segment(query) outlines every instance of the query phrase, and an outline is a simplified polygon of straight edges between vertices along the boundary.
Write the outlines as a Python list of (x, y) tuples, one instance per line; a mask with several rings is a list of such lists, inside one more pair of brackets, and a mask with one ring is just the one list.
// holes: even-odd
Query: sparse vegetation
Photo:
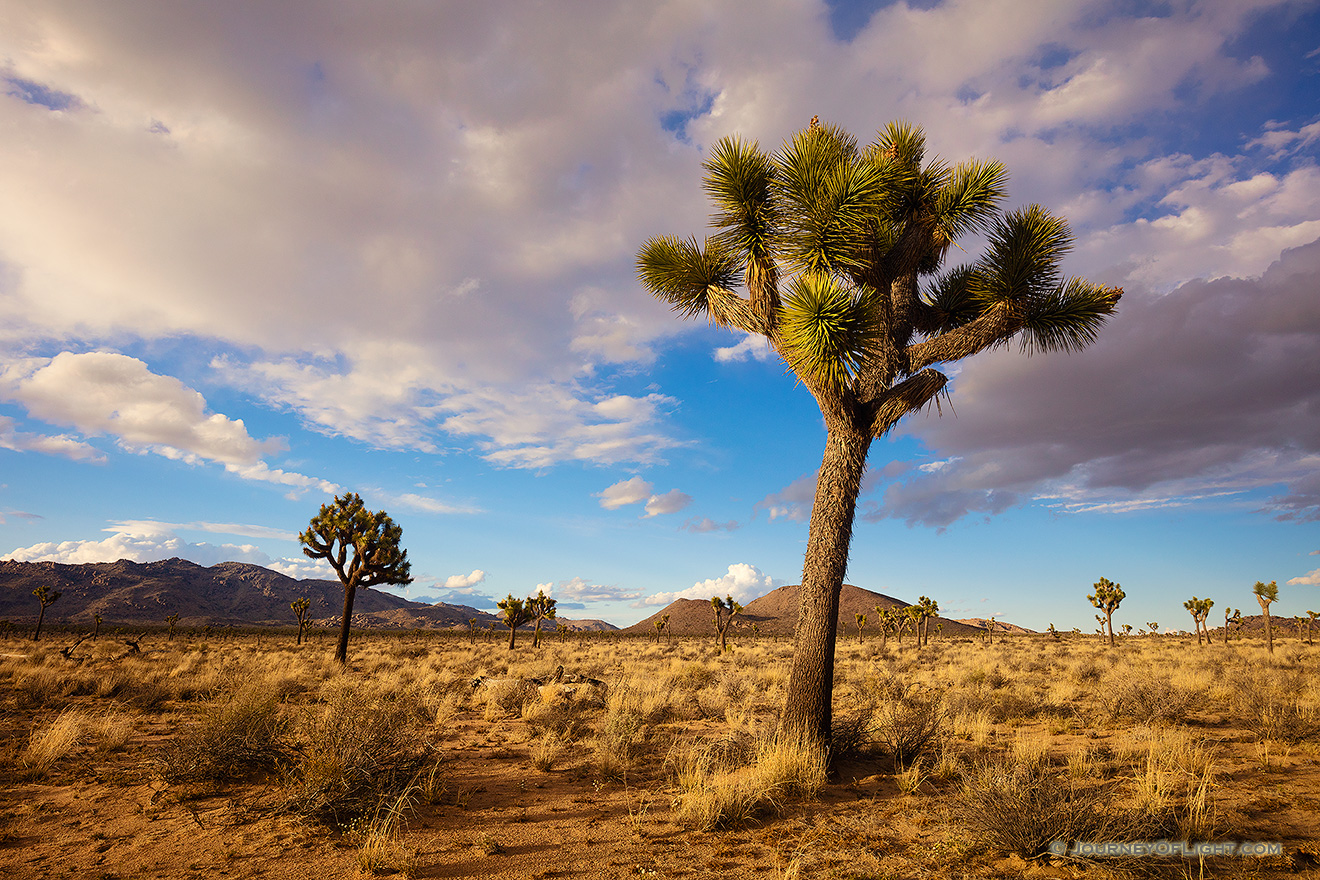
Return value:
[[(1040, 848), (1058, 839), (1277, 839), (1290, 848), (1311, 846), (1273, 818), (1320, 786), (1311, 757), (1320, 737), (1320, 657), (1292, 637), (1271, 656), (1263, 638), (1246, 633), (1231, 651), (1185, 651), (1185, 640), (1132, 639), (1121, 653), (1107, 650), (1107, 639), (1003, 635), (994, 643), (956, 637), (934, 640), (922, 651), (882, 652), (878, 639), (841, 644), (829, 778), (822, 752), (775, 736), (791, 644), (766, 637), (724, 656), (703, 636), (657, 646), (649, 637), (590, 636), (546, 644), (538, 654), (492, 654), (462, 631), (450, 635), (370, 632), (358, 640), (353, 671), (345, 671), (326, 653), (304, 654), (289, 640), (209, 636), (181, 628), (172, 644), (162, 637), (125, 657), (120, 639), (83, 643), (75, 666), (47, 639), (24, 654), (0, 659), (0, 691), (9, 701), (0, 722), (0, 772), (13, 781), (0, 800), (27, 839), (56, 819), (21, 807), (63, 787), (99, 804), (143, 789), (112, 780), (144, 781), (152, 788), (151, 822), (237, 873), (257, 874), (256, 853), (288, 846), (287, 833), (327, 877), (353, 870), (425, 875), (481, 853), (483, 835), (496, 843), (509, 873), (532, 875), (546, 834), (588, 834), (611, 860), (656, 867), (658, 877), (695, 870), (734, 876), (781, 866), (751, 841), (781, 838), (809, 863), (885, 876), (867, 852), (882, 852), (891, 875), (992, 876), (1007, 852), (1044, 862)], [(1100, 880), (1159, 870), (1165, 863), (1096, 861), (1085, 871)], [(570, 854), (561, 868), (573, 877), (601, 867)], [(139, 835), (142, 859), (170, 837)], [(1276, 877), (1274, 862), (1252, 862), (1254, 876)], [(653, 843), (679, 835), (685, 852)], [(737, 862), (718, 855), (727, 846), (741, 847)]]
[(42, 628), (47, 608), (61, 597), (62, 593), (44, 585), (33, 590), (33, 595), (37, 598), (40, 608), (38, 620), (33, 636), (33, 641), (39, 641)]

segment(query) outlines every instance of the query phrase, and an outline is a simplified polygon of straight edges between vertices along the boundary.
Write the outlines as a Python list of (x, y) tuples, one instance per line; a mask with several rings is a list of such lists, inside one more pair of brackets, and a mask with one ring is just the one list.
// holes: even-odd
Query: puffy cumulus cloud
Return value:
[[(208, 412), (203, 395), (174, 378), (152, 373), (143, 361), (113, 352), (61, 353), (50, 359), (15, 359), (0, 370), (0, 396), (23, 405), (31, 416), (49, 423), (68, 425), (89, 436), (110, 435), (128, 451), (148, 451), (187, 463), (216, 462), (242, 478), (306, 489), (316, 488), (333, 493), (341, 488), (333, 483), (268, 467), (261, 457), (284, 448), (281, 440), (258, 441), (249, 435), (243, 421)], [(48, 438), (42, 445), (88, 456), (86, 445), (66, 438)]]
[(677, 489), (661, 494), (653, 494), (653, 485), (636, 475), (628, 480), (615, 483), (596, 495), (602, 507), (613, 510), (630, 504), (645, 503), (643, 516), (647, 518), (651, 517), (679, 512), (691, 504), (693, 498)]
[(706, 533), (718, 531), (733, 531), (739, 528), (740, 524), (735, 520), (719, 523), (707, 517), (698, 518), (694, 516), (683, 523), (681, 529), (695, 533)]
[(1316, 569), (1311, 571), (1304, 575), (1292, 578), (1286, 582), (1290, 585), (1320, 585), (1320, 569)]
[(621, 481), (608, 487), (596, 495), (600, 498), (600, 506), (606, 509), (614, 509), (631, 504), (643, 502), (650, 497), (654, 486), (637, 475), (625, 481)]
[(281, 530), (253, 524), (200, 522), (174, 523), (151, 520), (128, 520), (115, 522), (105, 529), (109, 536), (99, 541), (79, 540), (40, 543), (27, 547), (17, 548), (3, 557), (17, 561), (50, 561), (68, 564), (111, 562), (122, 559), (142, 563), (179, 557), (206, 566), (233, 561), (260, 565), (294, 578), (335, 579), (334, 571), (323, 561), (301, 558), (274, 558), (253, 544), (190, 542), (179, 536), (178, 531), (200, 531), (278, 540), (296, 540), (296, 536)]
[(73, 460), (103, 463), (107, 460), (105, 454), (91, 445), (65, 434), (55, 435), (43, 435), (17, 430), (13, 419), (0, 416), (0, 448), (23, 452), (30, 451), (62, 456)]
[(50, 561), (68, 564), (111, 562), (123, 559), (136, 562), (151, 562), (177, 557), (186, 558), (201, 565), (208, 566), (227, 561), (249, 562), (260, 565), (269, 565), (273, 560), (256, 546), (249, 545), (190, 543), (174, 535), (134, 535), (123, 531), (99, 541), (81, 540), (41, 543), (12, 550), (4, 557), (17, 561)]
[(1080, 354), (1027, 358), (1008, 350), (984, 354), (957, 376), (952, 393), (957, 416), (909, 418), (900, 428), (940, 453), (940, 466), (901, 470), (872, 484), (882, 497), (862, 504), (863, 519), (901, 518), (911, 524), (943, 526), (971, 513), (991, 515), (1034, 498), (1061, 510), (1122, 511), (1154, 507), (1213, 503), (1262, 508), (1279, 519), (1320, 520), (1320, 389), (1320, 304), (1314, 280), (1320, 272), (1319, 241), (1288, 251), (1260, 277), (1188, 282), (1164, 296), (1130, 293), (1095, 344)]
[(451, 591), (466, 590), (471, 588), (485, 581), (487, 575), (485, 571), (478, 569), (467, 575), (453, 575), (448, 577), (444, 583), (444, 588)]
[[(1259, 59), (1234, 57), (1234, 43), (1258, 14), (1285, 2), (1172, 5), (1164, 16), (1135, 16), (1116, 3), (977, 0), (885, 5), (847, 42), (834, 37), (825, 3), (715, 4), (432, 5), (385, 2), (326, 10), (304, 0), (255, 16), (241, 5), (124, 1), (110, 17), (76, 5), (39, 4), (4, 18), (0, 43), (10, 89), (0, 99), (0, 285), (0, 339), (20, 349), (34, 340), (196, 336), (233, 350), (217, 374), (326, 431), (383, 447), (441, 453), (448, 438), (473, 443), (492, 463), (536, 469), (567, 461), (653, 463), (676, 443), (663, 428), (670, 397), (621, 397), (581, 380), (598, 364), (651, 364), (659, 342), (683, 326), (636, 286), (634, 252), (649, 235), (701, 231), (708, 209), (698, 184), (703, 151), (719, 136), (737, 132), (771, 146), (815, 114), (864, 134), (896, 115), (926, 123), (934, 149), (949, 157), (999, 155), (1015, 171), (1014, 196), (1058, 206), (1089, 234), (1077, 253), (1084, 270), (1130, 265), (1134, 278), (1171, 286), (1191, 274), (1254, 273), (1280, 249), (1315, 237), (1305, 205), (1315, 204), (1313, 170), (1235, 166), (1228, 172), (1201, 156), (1150, 168), (1159, 138), (1115, 138), (1135, 121), (1153, 129), (1189, 93), (1204, 105), (1267, 74)], [(222, 416), (191, 429), (227, 467), (256, 467), (251, 440)], [(1291, 123), (1259, 133), (1259, 152), (1299, 156), (1315, 138), (1311, 128)], [(726, 360), (767, 354), (756, 340), (717, 350)], [(177, 437), (152, 440), (160, 449), (191, 449)]]
[(639, 599), (642, 593), (617, 586), (596, 584), (587, 579), (577, 576), (570, 579), (538, 584), (537, 589), (556, 599), (557, 603), (565, 607), (584, 608), (588, 603), (630, 601)]
[(766, 338), (758, 334), (746, 334), (743, 339), (733, 346), (717, 348), (714, 353), (714, 359), (718, 362), (725, 363), (743, 361), (751, 359), (763, 362), (770, 361), (777, 356)]
[(679, 490), (675, 489), (660, 495), (654, 495), (649, 498), (644, 508), (646, 517), (676, 513), (688, 507), (692, 501), (692, 497)]
[(683, 591), (658, 593), (646, 596), (641, 605), (667, 605), (679, 599), (709, 600), (713, 596), (731, 596), (737, 601), (744, 604), (769, 592), (784, 583), (765, 574), (756, 566), (744, 563), (730, 565), (723, 576), (702, 581)]

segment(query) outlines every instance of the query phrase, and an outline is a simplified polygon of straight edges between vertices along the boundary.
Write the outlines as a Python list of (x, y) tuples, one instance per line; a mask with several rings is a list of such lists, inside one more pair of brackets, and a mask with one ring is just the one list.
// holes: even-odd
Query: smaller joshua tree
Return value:
[(528, 607), (525, 599), (516, 599), (510, 593), (505, 599), (496, 603), (502, 614), (502, 621), (510, 629), (509, 650), (515, 649), (516, 635), (517, 628), (530, 622), (534, 619), (534, 615)]
[(859, 641), (859, 645), (863, 644), (863, 631), (868, 619), (865, 614), (859, 612), (855, 614), (855, 619)]
[(1224, 608), (1225, 619), (1224, 630), (1224, 643), (1226, 647), (1229, 643), (1229, 639), (1232, 627), (1235, 625), (1240, 625), (1241, 619), (1241, 609)]
[(32, 594), (37, 598), (40, 604), (40, 610), (38, 622), (33, 637), (34, 642), (39, 640), (45, 614), (47, 608), (61, 597), (62, 593), (47, 586), (42, 586), (33, 590)]
[(307, 616), (310, 606), (310, 599), (307, 597), (301, 597), (291, 603), (291, 609), (294, 613), (296, 617), (298, 625), (297, 639), (296, 644), (301, 645), (304, 633), (307, 623)]
[(1092, 605), (1102, 612), (1104, 616), (1102, 624), (1107, 633), (1109, 644), (1114, 646), (1115, 642), (1112, 624), (1112, 614), (1117, 610), (1125, 596), (1120, 584), (1110, 582), (1107, 578), (1103, 577), (1094, 585), (1095, 592), (1087, 595)]
[(1212, 599), (1203, 599), (1193, 596), (1190, 600), (1184, 601), (1184, 606), (1194, 619), (1194, 625), (1198, 641), (1198, 645), (1202, 645), (1202, 636), (1204, 632), (1205, 644), (1209, 645), (1210, 639), (1205, 623), (1209, 613), (1214, 604)]
[(93, 614), (94, 624), (94, 628), (92, 636), (93, 641), (97, 640), (99, 633), (99, 629), (102, 622), (102, 617), (99, 613)]
[(896, 619), (891, 609), (880, 606), (875, 606), (876, 618), (877, 625), (882, 635), (882, 650), (886, 648), (888, 635), (894, 630), (896, 623)]
[(1157, 635), (1159, 628), (1159, 622), (1148, 622), (1147, 625), (1153, 635)]
[(717, 596), (712, 597), (710, 601), (714, 614), (714, 622), (721, 653), (727, 651), (727, 631), (734, 617), (742, 612), (742, 606), (734, 600), (730, 594), (723, 601)]
[(923, 646), (928, 644), (930, 620), (938, 615), (939, 608), (938, 603), (926, 596), (920, 596), (917, 605), (918, 611), (917, 613), (920, 625), (918, 645)]
[(175, 613), (167, 616), (165, 619), (168, 625), (167, 641), (172, 641), (179, 615)]
[(537, 595), (526, 600), (527, 611), (535, 622), (533, 634), (533, 648), (539, 648), (542, 622), (556, 618), (556, 600), (545, 595), (543, 591), (538, 589)]
[(1320, 612), (1309, 610), (1305, 612), (1307, 616), (1306, 626), (1307, 640), (1308, 646), (1313, 645), (1312, 638), (1312, 629), (1317, 618), (1320, 618)]
[(1265, 621), (1268, 652), (1273, 653), (1273, 641), (1272, 622), (1269, 607), (1278, 597), (1277, 582), (1271, 581), (1268, 585), (1258, 580), (1252, 589), (1261, 608)]

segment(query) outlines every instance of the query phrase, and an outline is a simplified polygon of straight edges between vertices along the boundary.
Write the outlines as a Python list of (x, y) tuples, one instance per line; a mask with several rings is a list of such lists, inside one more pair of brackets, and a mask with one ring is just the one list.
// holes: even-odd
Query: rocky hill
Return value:
[[(734, 619), (730, 634), (757, 632), (764, 635), (791, 636), (795, 627), (798, 608), (799, 585), (782, 586), (748, 603)], [(680, 599), (638, 623), (624, 629), (625, 633), (655, 633), (655, 621), (668, 614), (670, 627), (674, 635), (713, 635), (713, 610), (708, 600)], [(875, 623), (875, 607), (906, 608), (910, 603), (845, 583), (840, 594), (839, 626), (841, 638), (856, 634), (855, 617), (857, 613), (867, 614), (868, 622), (863, 634), (878, 635)], [(941, 625), (943, 635), (975, 635), (985, 631), (981, 628), (937, 616), (930, 625)]]
[[(31, 592), (42, 585), (61, 592), (61, 598), (47, 609), (47, 623), (91, 624), (96, 613), (109, 625), (161, 625), (169, 615), (177, 614), (179, 626), (295, 626), (290, 603), (299, 598), (310, 599), (309, 617), (317, 627), (336, 624), (343, 608), (343, 587), (337, 580), (297, 580), (260, 566), (231, 562), (204, 567), (180, 558), (148, 563), (119, 562), (70, 565), (48, 562), (0, 561), (0, 617), (16, 624), (35, 621), (39, 608)], [(358, 589), (354, 605), (354, 626), (373, 628), (466, 628), (472, 618), (480, 628), (499, 620), (495, 615), (462, 605), (417, 603), (379, 590)], [(561, 619), (572, 630), (616, 629), (603, 621)]]

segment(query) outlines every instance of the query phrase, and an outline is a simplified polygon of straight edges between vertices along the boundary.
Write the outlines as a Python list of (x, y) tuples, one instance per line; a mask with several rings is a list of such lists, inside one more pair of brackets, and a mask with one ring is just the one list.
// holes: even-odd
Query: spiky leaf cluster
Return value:
[[(1020, 335), (1026, 352), (1079, 349), (1090, 343), (1122, 292), (1063, 275), (1059, 264), (1073, 244), (1066, 222), (1036, 205), (1001, 214), (1008, 172), (998, 161), (973, 159), (956, 165), (927, 156), (923, 130), (903, 122), (890, 123), (864, 148), (845, 130), (813, 122), (771, 155), (737, 136), (715, 143), (704, 166), (715, 234), (703, 242), (663, 236), (649, 240), (638, 253), (638, 274), (645, 287), (685, 317), (704, 315), (715, 323), (764, 335), (816, 396), (873, 405), (910, 376), (941, 361), (956, 360)], [(985, 231), (988, 245), (980, 259), (940, 273), (945, 257), (959, 237)], [(889, 423), (927, 402), (943, 387), (943, 378), (903, 397), (902, 406), (874, 407)]]
[(326, 559), (346, 588), (367, 587), (380, 584), (406, 584), (412, 581), (407, 553), (401, 546), (402, 529), (383, 511), (369, 512), (358, 493), (347, 493), (342, 496), (336, 496), (333, 503), (323, 504), (306, 531), (298, 535), (305, 555), (313, 559)]

